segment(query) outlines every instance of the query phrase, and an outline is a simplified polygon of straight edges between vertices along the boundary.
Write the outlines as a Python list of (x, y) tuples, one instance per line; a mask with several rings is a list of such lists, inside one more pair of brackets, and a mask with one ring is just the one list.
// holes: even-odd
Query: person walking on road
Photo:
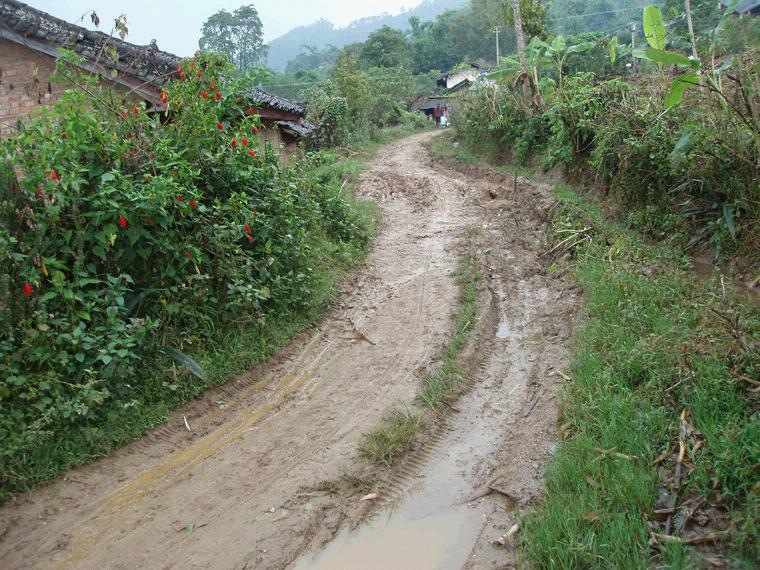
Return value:
[(441, 118), (443, 115), (443, 110), (440, 105), (436, 105), (433, 115), (436, 123), (436, 128), (440, 127)]

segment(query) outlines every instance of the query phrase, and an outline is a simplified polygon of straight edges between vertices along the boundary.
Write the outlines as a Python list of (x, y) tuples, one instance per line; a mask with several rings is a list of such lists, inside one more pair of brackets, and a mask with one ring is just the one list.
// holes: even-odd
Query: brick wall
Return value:
[(62, 86), (51, 83), (51, 76), (55, 69), (55, 59), (10, 41), (0, 39), (0, 137), (15, 132), (18, 119), (27, 116), (32, 110), (55, 101), (56, 96), (64, 90)]

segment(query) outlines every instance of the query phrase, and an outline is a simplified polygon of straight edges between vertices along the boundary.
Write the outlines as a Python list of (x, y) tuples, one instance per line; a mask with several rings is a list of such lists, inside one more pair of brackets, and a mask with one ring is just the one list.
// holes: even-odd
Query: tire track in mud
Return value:
[[(280, 354), (171, 415), (169, 422), (146, 437), (87, 467), (70, 472), (65, 479), (22, 496), (0, 507), (0, 565), (4, 567), (90, 567), (94, 568), (243, 567), (281, 568), (301, 552), (330, 538), (344, 519), (342, 497), (316, 491), (322, 481), (335, 479), (355, 461), (358, 439), (399, 402), (410, 402), (417, 390), (415, 371), (430, 366), (450, 332), (449, 318), (457, 299), (454, 277), (458, 236), (477, 214), (467, 202), (468, 181), (434, 173), (421, 143), (435, 135), (426, 133), (383, 148), (361, 183), (359, 194), (378, 200), (385, 220), (372, 253), (355, 284), (347, 284), (343, 303), (313, 332), (304, 333)], [(361, 332), (377, 345), (363, 341), (353, 329), (361, 317)], [(192, 535), (180, 531), (190, 523), (196, 525)], [(193, 431), (185, 429), (185, 417)]]

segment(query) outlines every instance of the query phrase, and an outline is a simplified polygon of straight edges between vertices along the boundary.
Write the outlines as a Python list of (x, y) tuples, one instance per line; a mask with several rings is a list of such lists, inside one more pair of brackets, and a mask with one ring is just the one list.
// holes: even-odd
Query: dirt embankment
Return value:
[[(435, 366), (437, 355), (451, 333), (450, 317), (457, 302), (455, 272), (465, 231), (475, 226), (472, 249), (485, 266), (487, 310), (469, 352), (468, 392), (448, 410), (445, 430), (436, 431), (399, 469), (379, 475), (379, 497), (403, 504), (410, 488), (459, 509), (476, 509), (477, 517), (466, 516), (468, 564), (479, 566), (509, 562), (509, 552), (490, 543), (508, 528), (515, 510), (529, 504), (538, 492), (544, 461), (550, 452), (557, 407), (556, 395), (578, 293), (549, 275), (540, 259), (542, 216), (550, 204), (550, 190), (520, 178), (517, 183), (484, 170), (462, 171), (432, 163), (422, 143), (436, 135), (427, 132), (383, 148), (361, 182), (358, 193), (379, 203), (385, 221), (364, 268), (342, 293), (341, 303), (320, 326), (296, 339), (285, 351), (172, 415), (171, 421), (146, 438), (51, 485), (10, 501), (0, 508), (0, 567), (172, 568), (283, 568), (301, 555), (317, 552), (349, 519), (355, 523), (367, 514), (367, 506), (325, 484), (357, 468), (357, 442), (393, 408), (414, 401), (421, 372)], [(467, 499), (488, 485), (501, 490), (468, 503)], [(431, 503), (424, 503), (411, 514), (428, 511)]]

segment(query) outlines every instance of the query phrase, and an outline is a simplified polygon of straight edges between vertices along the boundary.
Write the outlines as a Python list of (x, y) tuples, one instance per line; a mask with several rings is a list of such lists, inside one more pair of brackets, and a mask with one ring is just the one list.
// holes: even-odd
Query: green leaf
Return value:
[(86, 311), (79, 311), (78, 316), (83, 320), (90, 321), (91, 319), (91, 315)]
[(100, 359), (106, 366), (112, 362), (112, 356), (105, 354), (101, 356), (100, 355)]
[(699, 84), (699, 75), (694, 72), (686, 72), (677, 77), (672, 83), (670, 91), (666, 97), (664, 103), (665, 109), (670, 109), (678, 105), (682, 102), (684, 94), (686, 90)]
[(164, 353), (178, 363), (186, 367), (193, 374), (205, 382), (208, 382), (208, 375), (198, 363), (191, 357), (177, 349), (169, 347), (163, 350)]
[(667, 44), (666, 31), (663, 20), (661, 11), (658, 5), (651, 4), (645, 7), (643, 13), (643, 23), (645, 38), (651, 47), (659, 50), (663, 50)]
[(94, 246), (92, 252), (93, 250), (93, 254), (100, 258), (104, 261), (106, 260), (105, 249), (101, 246)]
[(46, 302), (51, 300), (57, 296), (57, 292), (55, 291), (50, 291), (46, 293), (40, 298), (41, 303), (42, 302)]
[(694, 69), (701, 69), (701, 62), (690, 59), (689, 58), (677, 53), (653, 48), (647, 48), (643, 53), (644, 57), (655, 62), (667, 65), (680, 65), (690, 67)]
[(723, 204), (723, 216), (725, 220), (729, 232), (733, 239), (736, 239), (737, 234), (735, 224), (735, 220), (733, 208), (733, 205), (729, 204)]

